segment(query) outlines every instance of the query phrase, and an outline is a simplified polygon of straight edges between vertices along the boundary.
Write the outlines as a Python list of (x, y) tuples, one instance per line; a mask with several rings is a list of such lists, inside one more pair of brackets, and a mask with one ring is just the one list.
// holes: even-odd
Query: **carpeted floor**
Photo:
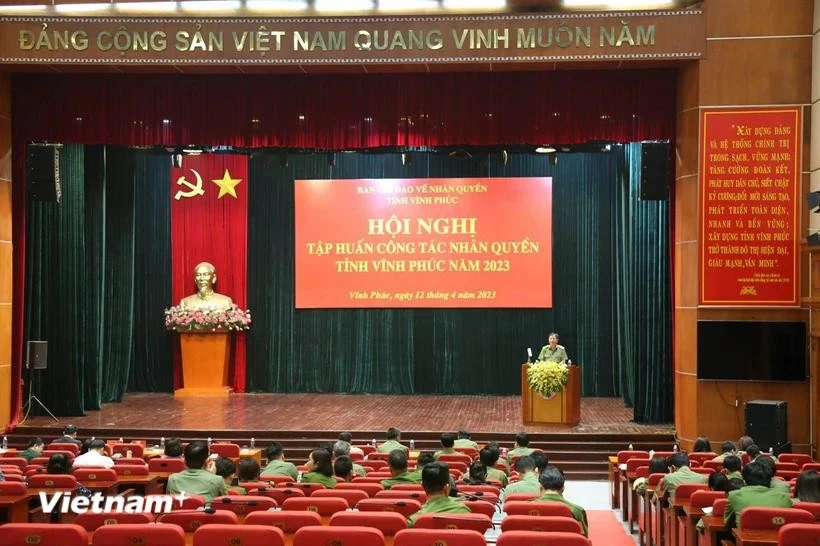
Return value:
[(637, 542), (635, 537), (629, 535), (619, 519), (619, 514), (611, 510), (588, 510), (587, 515), (589, 527), (589, 538), (594, 546), (635, 546)]

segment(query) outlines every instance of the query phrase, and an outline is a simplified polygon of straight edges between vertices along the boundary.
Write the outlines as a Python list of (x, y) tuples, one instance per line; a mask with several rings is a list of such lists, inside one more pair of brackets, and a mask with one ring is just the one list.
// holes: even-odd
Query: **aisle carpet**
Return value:
[(589, 537), (592, 542), (593, 546), (635, 546), (637, 534), (634, 537), (629, 535), (621, 522), (619, 518), (619, 513), (609, 510), (588, 510), (587, 515), (589, 527)]

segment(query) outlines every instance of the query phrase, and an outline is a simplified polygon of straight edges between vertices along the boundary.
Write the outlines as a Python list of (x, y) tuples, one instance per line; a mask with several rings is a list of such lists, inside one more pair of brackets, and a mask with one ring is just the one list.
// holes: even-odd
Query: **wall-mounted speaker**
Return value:
[(26, 170), (29, 196), (33, 199), (59, 203), (61, 196), (60, 173), (60, 145), (28, 144), (26, 158)]
[(787, 405), (786, 401), (768, 400), (754, 400), (746, 403), (745, 408), (745, 434), (751, 437), (762, 451), (767, 451), (771, 448), (779, 452), (779, 448), (787, 443), (788, 439), (787, 412)]
[(48, 341), (28, 341), (27, 346), (27, 355), (26, 359), (27, 365), (30, 369), (38, 370), (47, 369)]
[(640, 200), (665, 200), (669, 198), (670, 160), (669, 154), (670, 150), (669, 144), (664, 142), (641, 143), (641, 167)]

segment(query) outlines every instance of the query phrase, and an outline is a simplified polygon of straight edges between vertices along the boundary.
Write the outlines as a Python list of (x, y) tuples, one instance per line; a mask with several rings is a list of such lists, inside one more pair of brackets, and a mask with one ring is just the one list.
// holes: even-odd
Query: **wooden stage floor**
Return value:
[(521, 421), (520, 396), (441, 396), (314, 394), (235, 394), (228, 398), (174, 398), (171, 394), (136, 393), (126, 395), (121, 403), (104, 404), (101, 411), (89, 411), (85, 417), (64, 417), (56, 424), (49, 417), (31, 417), (18, 431), (23, 433), (25, 427), (60, 427), (70, 423), (84, 429), (139, 429), (163, 431), (180, 430), (279, 430), (302, 431), (316, 430), (381, 431), (393, 425), (403, 431), (454, 431), (465, 427), (472, 432), (507, 433), (522, 431), (537, 433), (564, 432), (624, 434), (669, 434), (675, 432), (672, 425), (642, 425), (631, 422), (633, 409), (624, 407), (620, 398), (582, 398), (580, 424), (574, 428), (557, 425), (537, 426), (524, 426)]

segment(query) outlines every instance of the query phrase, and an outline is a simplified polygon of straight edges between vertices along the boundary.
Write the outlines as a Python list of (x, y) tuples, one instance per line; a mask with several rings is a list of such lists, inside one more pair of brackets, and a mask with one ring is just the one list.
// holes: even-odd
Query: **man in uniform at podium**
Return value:
[(553, 332), (548, 335), (548, 345), (543, 346), (538, 356), (538, 360), (546, 362), (567, 363), (568, 359), (566, 350), (563, 346), (558, 344), (559, 338), (558, 333)]
[(213, 288), (217, 279), (215, 268), (213, 265), (207, 262), (201, 262), (195, 267), (194, 274), (197, 293), (182, 299), (179, 306), (188, 309), (198, 309), (209, 308), (219, 310), (232, 308), (233, 303), (230, 297), (215, 292)]

